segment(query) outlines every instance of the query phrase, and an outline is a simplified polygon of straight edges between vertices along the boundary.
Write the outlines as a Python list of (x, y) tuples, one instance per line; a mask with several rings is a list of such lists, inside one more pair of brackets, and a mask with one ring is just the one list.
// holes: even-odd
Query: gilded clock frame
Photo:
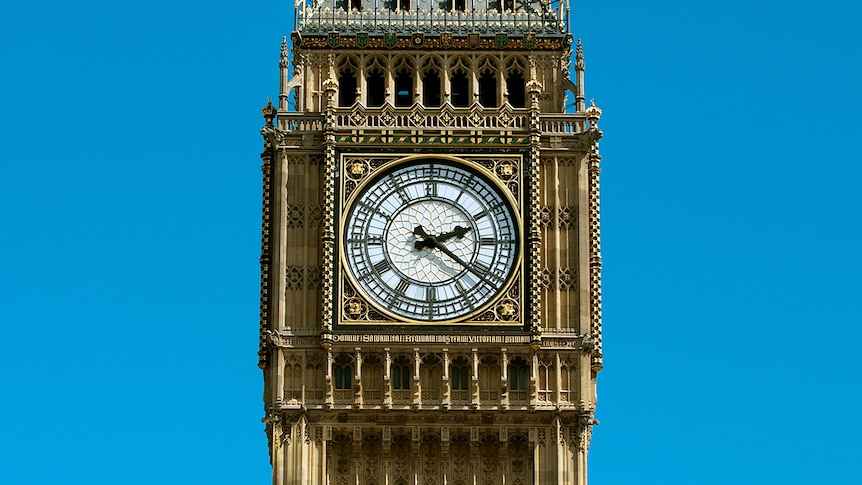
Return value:
[[(337, 175), (336, 213), (338, 217), (336, 243), (338, 255), (335, 262), (337, 268), (335, 272), (337, 290), (333, 312), (336, 326), (345, 329), (358, 329), (373, 326), (473, 327), (480, 326), (524, 331), (528, 309), (523, 306), (527, 265), (525, 264), (526, 244), (525, 234), (524, 173), (525, 156), (518, 154), (466, 154), (457, 156), (437, 153), (405, 154), (355, 153), (341, 153), (338, 158)], [(407, 164), (428, 159), (437, 159), (464, 166), (481, 174), (493, 185), (512, 206), (518, 238), (518, 244), (514, 267), (500, 291), (478, 309), (458, 318), (436, 321), (416, 320), (397, 315), (381, 307), (360, 288), (345, 262), (344, 235), (347, 214), (356, 197), (376, 174)]]

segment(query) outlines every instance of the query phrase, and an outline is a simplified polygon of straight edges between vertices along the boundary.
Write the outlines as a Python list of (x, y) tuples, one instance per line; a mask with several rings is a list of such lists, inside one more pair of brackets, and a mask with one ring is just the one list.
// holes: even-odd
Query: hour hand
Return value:
[(423, 249), (427, 247), (430, 248), (439, 247), (439, 243), (435, 237), (427, 234), (422, 225), (419, 225), (414, 228), (413, 235), (424, 238), (421, 240), (417, 240), (414, 245), (415, 249), (419, 250)]
[(453, 230), (436, 237), (437, 242), (443, 242), (453, 237), (461, 238), (472, 229), (468, 227), (456, 226)]

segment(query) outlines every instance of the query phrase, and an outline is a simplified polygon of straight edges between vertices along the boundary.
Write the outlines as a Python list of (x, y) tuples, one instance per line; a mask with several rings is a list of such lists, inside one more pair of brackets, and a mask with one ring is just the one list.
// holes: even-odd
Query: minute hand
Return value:
[(464, 267), (466, 269), (471, 272), (478, 277), (484, 282), (493, 288), (497, 288), (496, 284), (488, 279), (483, 275), (476, 270), (473, 266), (468, 264), (438, 241), (432, 241), (433, 246), (439, 249), (444, 253)]

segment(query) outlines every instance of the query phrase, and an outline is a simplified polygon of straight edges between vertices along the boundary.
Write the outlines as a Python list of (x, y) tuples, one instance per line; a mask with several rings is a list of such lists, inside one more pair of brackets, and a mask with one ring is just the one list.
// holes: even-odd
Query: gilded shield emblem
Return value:
[(368, 43), (368, 33), (366, 32), (357, 32), (356, 37), (356, 42), (358, 47), (366, 47)]
[(445, 32), (440, 34), (440, 41), (441, 47), (445, 48), (450, 46), (452, 42), (453, 34), (450, 32)]
[(330, 47), (336, 47), (339, 45), (340, 41), (340, 36), (339, 32), (329, 32), (328, 35), (328, 43)]
[(471, 48), (475, 48), (479, 46), (479, 43), (480, 37), (478, 33), (468, 33), (468, 47)]
[(420, 32), (414, 32), (412, 35), (412, 43), (414, 47), (418, 47), (422, 45), (424, 42), (424, 33)]
[(535, 33), (525, 33), (523, 37), (524, 45), (525, 48), (530, 49), (534, 48), (535, 46), (536, 37)]
[(384, 35), (384, 44), (387, 48), (391, 48), (395, 46), (396, 42), (396, 33), (394, 32), (386, 32)]
[(508, 40), (508, 34), (506, 33), (497, 33), (495, 37), (495, 44), (498, 49), (502, 49), (507, 46)]

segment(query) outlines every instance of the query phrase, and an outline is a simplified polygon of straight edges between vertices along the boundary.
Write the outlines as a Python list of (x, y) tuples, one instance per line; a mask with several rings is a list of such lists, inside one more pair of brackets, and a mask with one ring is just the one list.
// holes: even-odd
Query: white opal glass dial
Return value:
[(511, 204), (498, 188), (479, 172), (457, 163), (441, 160), (424, 160), (418, 163), (402, 165), (378, 175), (362, 188), (351, 204), (344, 223), (343, 257), (354, 281), (365, 295), (383, 311), (405, 318), (432, 322), (457, 319), (483, 309), (502, 289), (518, 264), (518, 224)]

